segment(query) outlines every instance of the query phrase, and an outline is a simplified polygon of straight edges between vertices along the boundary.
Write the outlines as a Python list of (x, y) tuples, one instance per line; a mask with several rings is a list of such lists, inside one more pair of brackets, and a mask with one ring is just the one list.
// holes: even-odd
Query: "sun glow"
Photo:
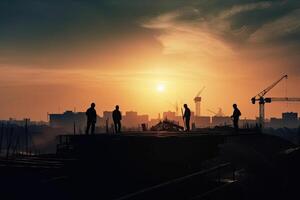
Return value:
[(165, 85), (161, 83), (159, 84), (157, 84), (156, 89), (158, 92), (164, 92), (165, 90)]

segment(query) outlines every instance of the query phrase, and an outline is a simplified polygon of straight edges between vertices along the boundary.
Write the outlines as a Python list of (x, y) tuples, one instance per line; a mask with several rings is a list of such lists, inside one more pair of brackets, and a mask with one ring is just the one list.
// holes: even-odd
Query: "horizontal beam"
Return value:
[(269, 98), (265, 98), (265, 102), (268, 103), (275, 102), (273, 101), (278, 102), (300, 102), (300, 98), (294, 97), (267, 97)]

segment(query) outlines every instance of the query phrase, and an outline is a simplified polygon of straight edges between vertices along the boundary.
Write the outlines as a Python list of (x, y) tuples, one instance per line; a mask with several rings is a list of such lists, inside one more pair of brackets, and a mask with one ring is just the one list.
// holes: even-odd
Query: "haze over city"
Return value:
[[(29, 117), (34, 120), (47, 120), (47, 112), (52, 113), (62, 112), (67, 109), (81, 111), (85, 111), (91, 102), (95, 102), (97, 111), (112, 110), (116, 104), (120, 105), (122, 111), (134, 110), (155, 117), (164, 111), (174, 110), (173, 105), (176, 101), (181, 104), (186, 103), (194, 110), (193, 98), (204, 85), (202, 106), (204, 115), (211, 115), (206, 109), (217, 110), (220, 106), (228, 116), (232, 111), (232, 104), (237, 102), (242, 112), (242, 117), (255, 118), (258, 114), (258, 106), (251, 104), (250, 99), (285, 73), (289, 75), (288, 81), (280, 84), (270, 92), (270, 96), (286, 97), (284, 96), (300, 97), (298, 86), (300, 82), (299, 60), (300, 4), (297, 0), (258, 1), (238, 0), (224, 1), (220, 0), (206, 1), (174, 1), (168, 0), (156, 2), (143, 0), (122, 1), (118, 0), (97, 1), (88, 0), (41, 1), (33, 0), (27, 1), (0, 1), (0, 65), (1, 71), (0, 86), (0, 119), (6, 119), (10, 117), (19, 118)], [(266, 106), (266, 117), (278, 116), (287, 111), (299, 112), (300, 106), (296, 103), (274, 103)]]

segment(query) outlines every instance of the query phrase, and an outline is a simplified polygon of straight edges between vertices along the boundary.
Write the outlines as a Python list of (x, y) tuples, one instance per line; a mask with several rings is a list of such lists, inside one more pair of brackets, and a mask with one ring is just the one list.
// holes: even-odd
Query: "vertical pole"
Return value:
[(259, 124), (261, 129), (265, 128), (264, 127), (265, 117), (265, 106), (264, 108), (265, 104), (260, 102), (259, 105)]
[(110, 132), (109, 131), (108, 125), (109, 123), (109, 119), (107, 117), (106, 122), (106, 133)]
[(16, 136), (16, 142), (14, 147), (13, 148), (13, 155), (17, 155), (19, 143), (19, 137), (20, 137), (18, 133)]
[(26, 154), (27, 156), (29, 152), (28, 137), (28, 128), (27, 119), (25, 119), (25, 145), (26, 151), (25, 149)]
[(11, 145), (12, 145), (13, 135), (13, 127), (11, 127), (8, 138), (8, 142), (6, 154), (6, 159), (8, 159)]
[(76, 127), (75, 120), (73, 126), (73, 132), (75, 136), (76, 134)]
[(0, 142), (0, 156), (2, 152), (2, 146), (4, 131), (4, 125), (5, 124), (1, 123), (1, 129)]

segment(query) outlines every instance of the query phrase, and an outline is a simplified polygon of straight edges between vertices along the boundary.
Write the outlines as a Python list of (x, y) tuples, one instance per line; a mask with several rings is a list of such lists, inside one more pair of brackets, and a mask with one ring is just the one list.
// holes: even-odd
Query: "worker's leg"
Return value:
[(94, 134), (95, 132), (95, 123), (91, 123), (91, 134)]
[(86, 130), (86, 134), (89, 134), (90, 124), (91, 126), (90, 122), (87, 122)]
[(190, 131), (190, 119), (186, 119), (186, 130), (189, 131)]
[(118, 125), (116, 121), (114, 121), (114, 125), (115, 133), (118, 133)]
[(238, 131), (239, 127), (238, 124), (238, 120), (234, 120), (234, 127), (235, 131)]
[(121, 131), (121, 122), (119, 120), (118, 125), (118, 133), (122, 132)]

